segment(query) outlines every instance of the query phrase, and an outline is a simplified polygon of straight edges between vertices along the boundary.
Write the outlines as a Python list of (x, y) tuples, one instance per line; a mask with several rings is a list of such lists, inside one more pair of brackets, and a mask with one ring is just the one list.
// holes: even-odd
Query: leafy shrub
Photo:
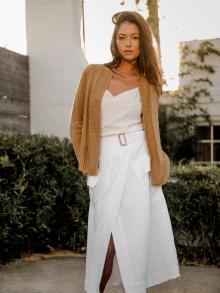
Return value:
[(212, 264), (219, 265), (219, 256), (218, 251), (220, 242), (219, 241), (218, 225), (220, 190), (220, 168), (216, 166), (179, 166), (172, 169), (172, 175), (169, 181), (164, 187), (164, 192), (169, 210), (175, 237), (178, 255), (180, 260), (184, 262), (185, 261), (200, 262), (206, 264)]
[[(48, 252), (54, 248), (69, 249), (79, 252), (84, 252), (86, 245), (89, 198), (85, 177), (78, 169), (78, 164), (70, 140), (66, 138), (61, 140), (54, 136), (1, 133), (0, 138), (0, 262), (4, 263), (12, 258), (21, 256), (23, 252)], [(206, 264), (219, 264), (219, 258), (217, 251), (219, 244), (217, 229), (217, 221), (219, 213), (220, 168), (216, 167), (179, 166), (172, 168), (172, 173), (169, 181), (163, 188), (171, 219), (179, 260), (183, 262), (187, 261), (200, 262)]]
[(87, 210), (89, 198), (87, 194), (87, 189), (84, 176), (77, 171), (77, 164), (71, 143), (68, 139), (60, 140), (56, 137), (50, 137), (41, 135), (13, 134), (6, 133), (0, 135), (0, 249), (0, 260), (4, 261), (13, 257), (18, 257), (24, 252), (30, 251), (47, 252), (54, 247), (71, 248), (74, 250), (80, 250), (85, 245), (87, 225)]

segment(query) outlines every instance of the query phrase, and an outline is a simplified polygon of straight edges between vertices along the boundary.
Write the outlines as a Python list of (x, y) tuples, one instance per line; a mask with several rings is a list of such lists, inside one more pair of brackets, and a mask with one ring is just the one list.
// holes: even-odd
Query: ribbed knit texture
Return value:
[[(101, 100), (104, 94), (105, 89), (108, 89), (113, 73), (111, 70), (102, 64), (89, 64), (83, 71), (78, 84), (73, 103), (70, 122), (70, 134), (73, 146), (79, 165), (79, 170), (83, 172), (84, 175), (97, 175), (99, 166), (99, 162), (101, 135)], [(140, 76), (139, 85), (139, 90), (141, 98), (142, 116), (146, 142), (148, 145), (151, 161), (151, 184), (155, 186), (163, 185), (168, 181), (170, 174), (170, 160), (167, 154), (162, 150), (160, 136), (158, 113), (159, 101), (159, 97), (154, 87), (147, 81), (145, 77)]]

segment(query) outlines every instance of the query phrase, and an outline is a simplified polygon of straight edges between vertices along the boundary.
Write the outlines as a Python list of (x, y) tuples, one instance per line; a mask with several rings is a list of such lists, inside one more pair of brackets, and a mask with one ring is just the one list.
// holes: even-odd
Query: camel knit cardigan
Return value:
[[(79, 170), (83, 172), (84, 175), (97, 175), (99, 166), (100, 145), (101, 133), (101, 99), (105, 91), (109, 86), (113, 73), (110, 69), (103, 64), (89, 64), (83, 71), (78, 84), (72, 107), (70, 123), (70, 134), (75, 154), (79, 164)], [(144, 76), (140, 76), (139, 84), (139, 88), (141, 99), (142, 115), (146, 141), (150, 153), (151, 175), (151, 184), (156, 186), (165, 184), (168, 180), (170, 173), (170, 160), (167, 154), (162, 150), (160, 136), (158, 115), (159, 97), (154, 87), (147, 80)]]

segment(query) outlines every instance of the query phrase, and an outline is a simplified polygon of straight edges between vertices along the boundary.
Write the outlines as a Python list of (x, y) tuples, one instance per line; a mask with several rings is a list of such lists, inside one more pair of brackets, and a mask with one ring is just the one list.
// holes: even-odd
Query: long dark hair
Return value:
[(140, 54), (137, 59), (137, 69), (139, 74), (144, 76), (148, 81), (156, 87), (158, 93), (162, 93), (162, 75), (160, 66), (157, 54), (153, 45), (153, 41), (152, 32), (150, 27), (144, 17), (138, 13), (133, 11), (126, 11), (117, 13), (112, 16), (112, 21), (115, 25), (111, 41), (110, 48), (112, 55), (112, 61), (103, 64), (111, 69), (112, 68), (117, 68), (121, 61), (121, 56), (117, 49), (116, 40), (116, 35), (118, 31), (120, 24), (126, 21), (128, 21), (137, 25), (140, 31)]

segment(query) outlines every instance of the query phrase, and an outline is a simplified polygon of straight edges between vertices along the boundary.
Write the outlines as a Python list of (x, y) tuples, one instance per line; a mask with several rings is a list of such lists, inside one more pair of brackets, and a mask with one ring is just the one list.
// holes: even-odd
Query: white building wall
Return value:
[[(180, 77), (180, 87), (185, 85), (190, 84), (190, 80), (200, 78), (204, 78), (208, 77), (212, 82), (213, 86), (209, 85), (206, 83), (201, 84), (202, 87), (207, 89), (211, 96), (212, 100), (210, 102), (208, 97), (203, 97), (199, 98), (199, 104), (207, 109), (211, 117), (212, 122), (219, 124), (220, 122), (220, 56), (215, 55), (211, 54), (211, 55), (205, 57), (205, 64), (210, 65), (214, 68), (215, 72), (214, 74), (210, 74), (205, 71), (199, 72), (195, 74), (185, 75), (184, 77)], [(220, 50), (220, 37), (215, 39), (200, 40), (186, 41), (180, 43), (180, 48), (185, 45), (187, 45), (193, 49), (197, 49), (203, 41), (208, 41), (214, 45), (215, 49)], [(188, 58), (189, 60), (196, 61), (194, 56), (189, 55)], [(182, 72), (182, 69), (180, 65), (180, 72)], [(181, 53), (180, 55), (180, 61), (181, 59)]]
[[(208, 124), (202, 117), (198, 117), (197, 124), (201, 138), (199, 142), (198, 155), (195, 163), (204, 164), (220, 164), (219, 150), (220, 142), (219, 134), (220, 118), (220, 56), (212, 55), (206, 57), (205, 62), (206, 65), (210, 65), (214, 68), (215, 72), (214, 74), (210, 74), (204, 71), (200, 72), (194, 72), (188, 75), (184, 75), (183, 77), (180, 77), (180, 87), (189, 86), (194, 79), (205, 78), (209, 78), (212, 82), (214, 86), (210, 86), (203, 82), (203, 86), (200, 82), (202, 88), (206, 88), (210, 95), (211, 101), (209, 97), (198, 97), (199, 105), (206, 109), (210, 116), (211, 123), (210, 127)], [(198, 48), (199, 44), (204, 41), (208, 41), (214, 44), (215, 49), (220, 50), (220, 38), (216, 39), (198, 40), (183, 42), (180, 43), (180, 48), (185, 45), (187, 45), (191, 48), (195, 49)], [(169, 91), (164, 93), (161, 100), (161, 104), (170, 104), (175, 103), (176, 99), (175, 100), (176, 91)], [(195, 61), (195, 55), (189, 55), (188, 58), (189, 61)], [(185, 70), (180, 65), (180, 73)], [(182, 57), (180, 52), (180, 62)]]
[(87, 63), (81, 45), (81, 0), (26, 0), (26, 19), (27, 41), (27, 53), (29, 57), (30, 75), (30, 101), (31, 123), (31, 134), (39, 133), (58, 136), (59, 138), (70, 137), (69, 132), (70, 115), (72, 103), (81, 72)]

